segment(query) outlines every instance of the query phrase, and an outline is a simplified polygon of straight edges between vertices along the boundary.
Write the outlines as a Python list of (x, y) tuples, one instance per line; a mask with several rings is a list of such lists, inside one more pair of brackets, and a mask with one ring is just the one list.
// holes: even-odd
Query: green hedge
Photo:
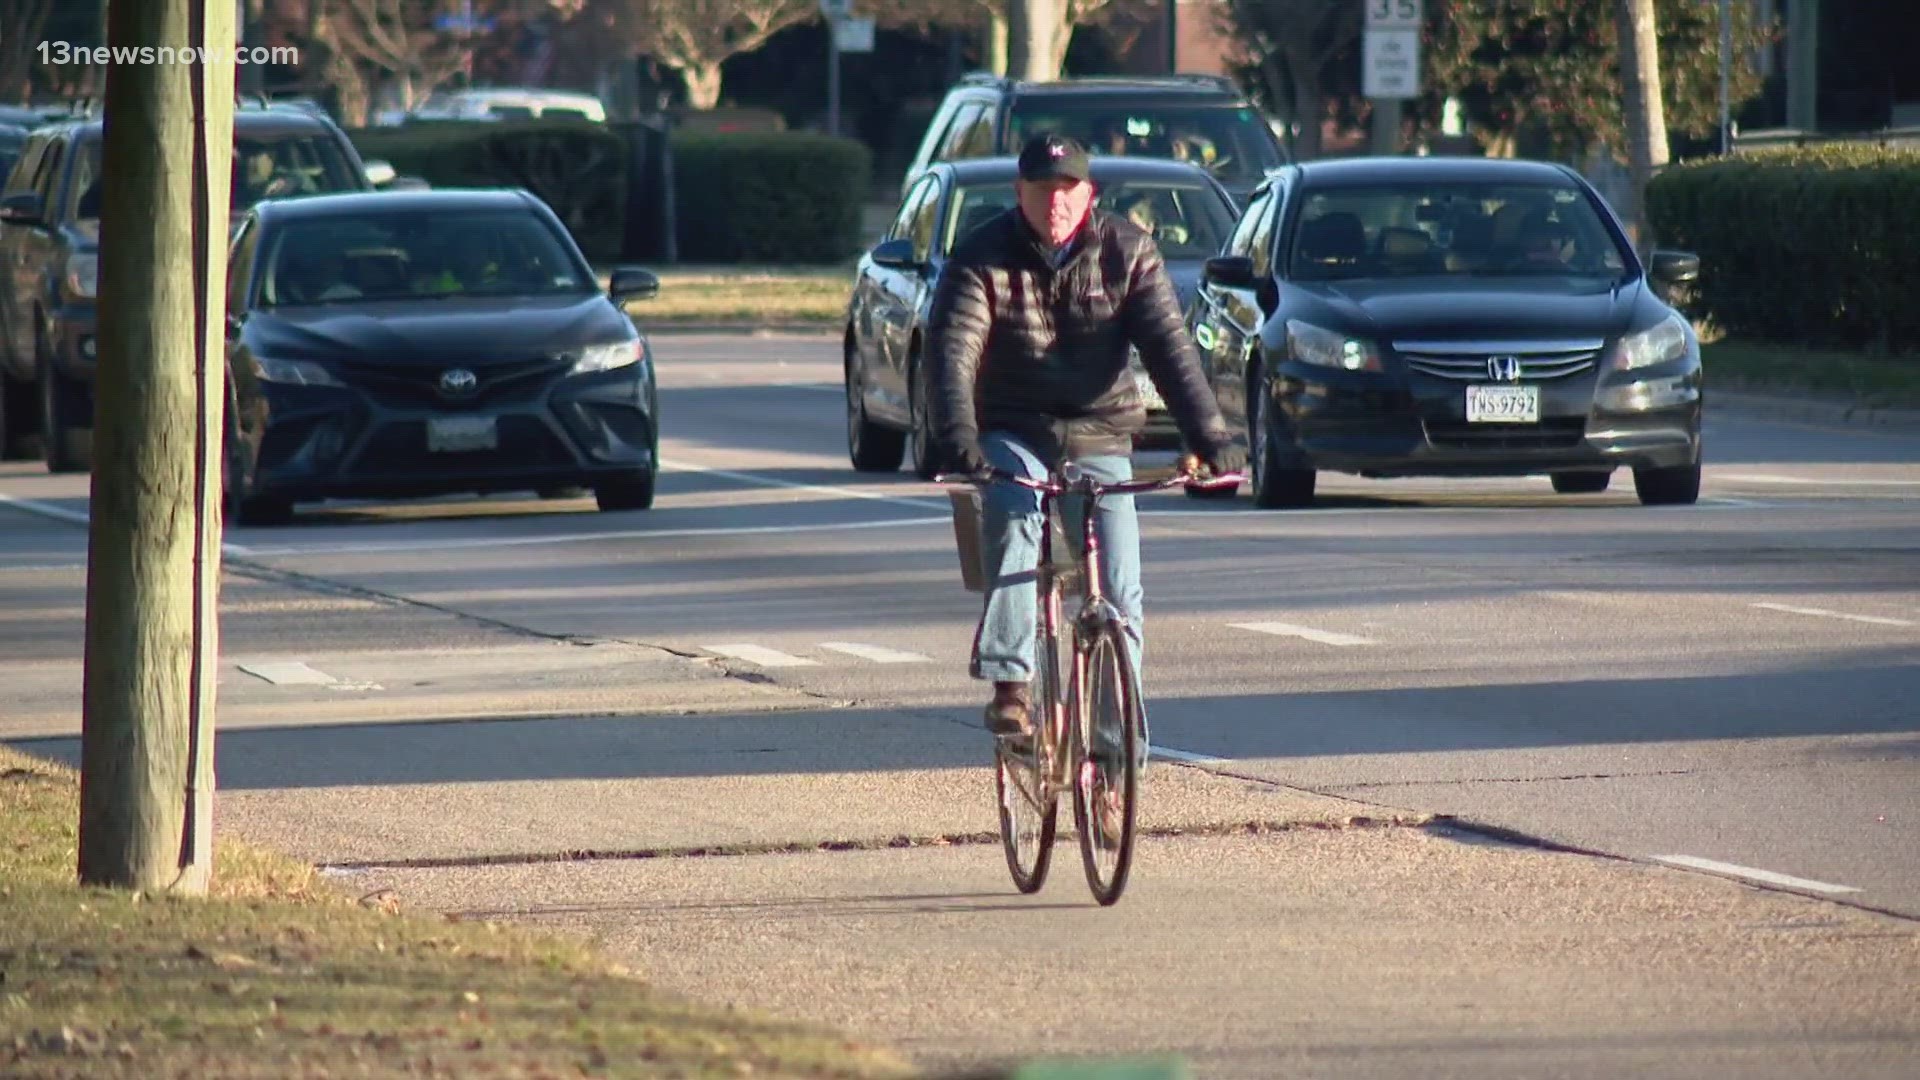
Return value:
[(1728, 333), (1789, 342), (1884, 350), (1920, 341), (1920, 303), (1915, 303), (1914, 283), (1920, 283), (1920, 153), (1859, 144), (1771, 151), (1673, 166), (1652, 181), (1646, 198), (1649, 220), (1662, 245), (1697, 252), (1703, 264), (1693, 307)]
[(853, 140), (798, 133), (731, 135), (686, 133), (673, 142), (679, 254), (693, 262), (835, 262), (855, 253), (861, 238), (861, 208), (870, 185), (871, 153)]
[[(799, 133), (712, 133), (676, 131), (673, 138), (678, 254), (686, 262), (834, 263), (854, 255), (861, 239), (861, 207), (869, 186), (871, 155), (856, 141)], [(599, 263), (630, 259), (627, 192), (636, 158), (630, 143), (637, 129), (575, 121), (540, 120), (508, 123), (428, 122), (349, 132), (363, 158), (388, 160), (400, 175), (420, 177), (436, 187), (520, 186), (543, 198), (566, 223), (587, 255)]]

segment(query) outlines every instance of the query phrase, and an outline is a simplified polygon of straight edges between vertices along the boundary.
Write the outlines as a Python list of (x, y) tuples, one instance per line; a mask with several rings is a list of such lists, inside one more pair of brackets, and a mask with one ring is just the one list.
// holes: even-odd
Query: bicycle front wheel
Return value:
[(1114, 904), (1125, 890), (1134, 850), (1139, 776), (1145, 753), (1144, 705), (1121, 627), (1110, 624), (1097, 632), (1078, 667), (1078, 723), (1074, 793), (1075, 820), (1088, 883), (1097, 901), (1104, 906)]
[(1057, 596), (1048, 597), (1043, 590), (1036, 635), (1034, 676), (1030, 688), (1036, 719), (1034, 737), (1019, 743), (996, 739), (996, 779), (1001, 837), (1008, 867), (1017, 889), (1026, 895), (1040, 890), (1046, 878), (1056, 837), (1058, 801), (1054, 772), (1055, 755), (1064, 752), (1060, 723), (1060, 702), (1056, 636)]

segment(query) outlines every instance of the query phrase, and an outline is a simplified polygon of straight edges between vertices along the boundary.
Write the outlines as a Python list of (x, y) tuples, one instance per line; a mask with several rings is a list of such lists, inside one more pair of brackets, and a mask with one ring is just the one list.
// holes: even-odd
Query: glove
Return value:
[(990, 465), (976, 441), (970, 440), (950, 448), (947, 455), (953, 472), (965, 475), (979, 475), (989, 471)]
[(1208, 449), (1202, 456), (1202, 461), (1213, 476), (1241, 473), (1245, 470), (1248, 459), (1247, 452), (1236, 444), (1228, 442)]

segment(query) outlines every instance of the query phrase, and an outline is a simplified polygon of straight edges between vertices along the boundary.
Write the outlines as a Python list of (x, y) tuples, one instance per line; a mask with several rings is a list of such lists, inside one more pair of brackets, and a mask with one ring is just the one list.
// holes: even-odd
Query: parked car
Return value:
[[(1017, 158), (1002, 157), (936, 165), (911, 187), (884, 239), (860, 260), (848, 308), (844, 344), (849, 453), (855, 468), (872, 471), (898, 470), (909, 449), (915, 472), (927, 479), (941, 471), (927, 421), (928, 392), (921, 363), (930, 301), (951, 250), (969, 232), (1014, 206)], [(1099, 189), (1097, 208), (1125, 215), (1153, 233), (1184, 304), (1193, 302), (1204, 260), (1219, 251), (1233, 227), (1235, 208), (1225, 189), (1200, 167), (1156, 159), (1097, 157), (1092, 160), (1092, 179)], [(1148, 426), (1135, 443), (1144, 448), (1179, 445), (1178, 431), (1136, 355), (1133, 372), (1149, 411)]]
[(603, 510), (646, 509), (653, 501), (658, 464), (658, 404), (650, 346), (624, 304), (657, 294), (658, 280), (644, 269), (617, 269), (607, 291), (555, 213), (526, 191), (443, 189), (325, 196), (260, 202), (241, 225), (230, 262), (228, 368), (231, 391), (226, 480), (231, 513), (246, 526), (285, 522), (297, 503), (344, 497), (381, 498), (529, 490), (547, 494), (590, 486)]
[(1252, 499), (1263, 508), (1310, 504), (1320, 469), (1373, 477), (1549, 475), (1560, 493), (1601, 492), (1618, 467), (1630, 467), (1640, 500), (1651, 505), (1695, 503), (1700, 483), (1703, 378), (1697, 334), (1657, 289), (1698, 277), (1699, 259), (1683, 252), (1658, 252), (1645, 267), (1609, 206), (1579, 174), (1563, 166), (1514, 160), (1395, 158), (1330, 160), (1281, 168), (1257, 191), (1223, 253), (1208, 263), (1191, 324), (1224, 411), (1250, 446)]
[(1029, 137), (1048, 130), (1075, 138), (1099, 155), (1161, 158), (1186, 161), (1206, 169), (1242, 203), (1269, 170), (1288, 161), (1286, 150), (1268, 122), (1230, 79), (1200, 75), (1072, 79), (1049, 82), (1027, 82), (989, 74), (968, 75), (950, 90), (927, 127), (903, 184), (903, 194), (932, 164), (973, 158), (1015, 154)]
[(12, 123), (0, 122), (0, 178), (9, 175), (20, 157), (30, 133), (30, 128)]
[(389, 125), (414, 120), (453, 120), (490, 121), (564, 118), (596, 122), (606, 122), (605, 104), (593, 95), (578, 92), (535, 88), (496, 87), (458, 90), (436, 95), (412, 112), (384, 112), (377, 121)]
[[(85, 471), (90, 458), (86, 435), (92, 427), (92, 380), (95, 364), (95, 313), (101, 197), (103, 120), (96, 117), (49, 125), (32, 131), (0, 195), (0, 261), (9, 271), (0, 281), (0, 448), (7, 457), (43, 457), (53, 472)], [(231, 222), (236, 223), (259, 199), (372, 189), (368, 170), (384, 163), (363, 163), (345, 134), (329, 120), (297, 108), (248, 106), (235, 109)]]

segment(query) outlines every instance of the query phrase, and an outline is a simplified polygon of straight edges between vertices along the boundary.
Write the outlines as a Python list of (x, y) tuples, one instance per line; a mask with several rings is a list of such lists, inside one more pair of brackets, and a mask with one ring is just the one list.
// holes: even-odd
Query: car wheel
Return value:
[(651, 469), (620, 476), (616, 479), (603, 480), (594, 485), (594, 492), (598, 508), (603, 511), (625, 511), (650, 509), (654, 501), (656, 473)]
[(74, 473), (88, 471), (89, 463), (75, 446), (74, 430), (68, 422), (67, 410), (61, 406), (64, 398), (76, 391), (71, 382), (55, 373), (42, 342), (37, 345), (39, 393), (41, 409), (41, 426), (44, 457), (49, 473)]
[(1606, 491), (1610, 484), (1612, 471), (1600, 472), (1583, 471), (1561, 472), (1551, 474), (1552, 487), (1558, 494), (1590, 494)]
[(0, 460), (33, 460), (41, 457), (39, 442), (33, 435), (34, 419), (34, 388), (32, 384), (15, 383), (0, 373)]
[(867, 415), (864, 398), (864, 371), (862, 365), (855, 360), (849, 339), (844, 371), (848, 451), (852, 465), (856, 470), (866, 472), (890, 472), (899, 470), (905, 451), (906, 433), (876, 424)]
[(244, 496), (238, 499), (234, 515), (238, 524), (244, 527), (274, 527), (290, 523), (294, 515), (294, 502), (290, 499), (271, 496)]
[(924, 384), (923, 367), (916, 360), (911, 367), (909, 399), (911, 426), (909, 438), (915, 475), (924, 480), (931, 480), (947, 470), (935, 447), (927, 403), (928, 389)]
[(1690, 505), (1697, 502), (1701, 479), (1701, 465), (1696, 464), (1667, 468), (1635, 468), (1634, 482), (1637, 495), (1642, 505)]
[(1295, 468), (1281, 456), (1280, 440), (1274, 438), (1273, 424), (1269, 416), (1270, 405), (1264, 379), (1251, 383), (1248, 402), (1250, 458), (1253, 499), (1256, 506), (1263, 509), (1298, 508), (1310, 505), (1313, 501), (1317, 478), (1316, 470)]

